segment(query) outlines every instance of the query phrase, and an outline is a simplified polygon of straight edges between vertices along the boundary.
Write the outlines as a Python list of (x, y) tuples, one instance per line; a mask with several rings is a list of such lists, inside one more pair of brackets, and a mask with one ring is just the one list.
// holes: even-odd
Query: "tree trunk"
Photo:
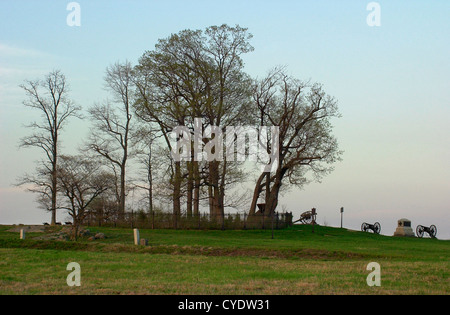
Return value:
[(270, 213), (269, 209), (270, 201), (270, 193), (269, 195), (270, 189), (270, 172), (267, 172), (266, 174), (265, 191), (265, 202), (266, 206), (265, 207), (264, 215), (268, 216)]
[(264, 174), (266, 173), (262, 173), (258, 179), (256, 184), (255, 187), (252, 200), (251, 206), (249, 212), (249, 216), (255, 215), (257, 206), (258, 200), (262, 191), (262, 187), (261, 185), (262, 181), (266, 175)]
[(119, 208), (119, 217), (120, 219), (124, 219), (125, 215), (125, 197), (126, 199), (125, 188), (126, 185), (125, 180), (125, 162), (121, 165), (120, 184), (120, 189)]
[(282, 180), (287, 170), (286, 168), (278, 168), (277, 172), (274, 179), (274, 183), (269, 191), (265, 193), (269, 195), (268, 196), (266, 195), (266, 215), (268, 216), (272, 216), (275, 212), (276, 209), (278, 205), (278, 200), (279, 194), (282, 184)]
[[(52, 226), (56, 225), (56, 214), (57, 192), (57, 165), (58, 149), (57, 145), (58, 135), (56, 128), (53, 134), (53, 154), (52, 159), (53, 157), (52, 164), (52, 182), (51, 209), (51, 224)], [(57, 116), (55, 112), (55, 118), (54, 124), (57, 123)]]
[(209, 180), (208, 187), (210, 206), (210, 212), (211, 218), (220, 220), (222, 217), (222, 213), (220, 208), (219, 193), (219, 182), (218, 161), (209, 161)]
[(52, 186), (51, 205), (51, 224), (52, 226), (56, 225), (56, 201), (57, 193), (56, 195), (57, 189), (57, 178), (56, 169), (56, 165), (55, 162), (53, 167), (52, 174)]
[(151, 162), (151, 149), (150, 147), (150, 152), (148, 158), (148, 178), (149, 186), (148, 190), (149, 212), (150, 215), (153, 215), (153, 178)]
[(225, 207), (224, 203), (226, 187), (226, 182), (227, 162), (223, 160), (222, 165), (222, 169), (220, 181), (220, 185), (218, 188), (218, 207), (217, 211), (221, 217), (222, 223), (222, 227), (223, 229), (224, 219), (224, 207)]
[(180, 162), (175, 162), (175, 171), (173, 181), (173, 205), (174, 225), (175, 229), (177, 226), (177, 221), (178, 217), (181, 213), (181, 200), (180, 202), (181, 196), (181, 167)]
[(186, 213), (188, 217), (192, 217), (193, 205), (193, 197), (194, 181), (193, 166), (193, 162), (187, 162), (186, 164), (188, 172), (187, 187), (187, 208)]
[(148, 195), (147, 194), (148, 202), (148, 213), (149, 215), (153, 215), (153, 187), (152, 156), (152, 147), (153, 139), (150, 137), (148, 145), (148, 152), (145, 157), (146, 159), (145, 163), (147, 174), (148, 187), (147, 191)]
[(201, 181), (199, 171), (199, 163), (196, 161), (193, 162), (194, 182), (194, 187), (193, 204), (193, 208), (194, 216), (199, 216), (199, 212), (200, 192), (200, 183)]
[(78, 239), (79, 223), (78, 219), (76, 215), (74, 215), (73, 218), (72, 236), (72, 240), (77, 241)]

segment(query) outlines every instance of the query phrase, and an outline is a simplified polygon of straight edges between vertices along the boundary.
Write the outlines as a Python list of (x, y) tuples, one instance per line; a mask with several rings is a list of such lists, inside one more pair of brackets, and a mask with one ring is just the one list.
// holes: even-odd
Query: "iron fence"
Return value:
[(156, 212), (150, 213), (142, 211), (125, 213), (123, 218), (114, 217), (104, 218), (99, 218), (89, 213), (82, 224), (88, 226), (124, 227), (147, 229), (211, 229), (234, 230), (257, 229), (281, 229), (292, 225), (292, 213), (276, 213), (272, 216), (268, 216), (259, 214), (253, 215), (249, 215), (245, 213), (228, 213), (221, 216), (213, 216), (208, 213), (202, 213), (194, 215), (168, 213), (162, 212)]

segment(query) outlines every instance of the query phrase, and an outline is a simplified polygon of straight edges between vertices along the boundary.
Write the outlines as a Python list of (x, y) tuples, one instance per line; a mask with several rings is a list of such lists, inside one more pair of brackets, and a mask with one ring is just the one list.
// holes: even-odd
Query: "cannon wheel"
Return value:
[(381, 226), (379, 222), (376, 222), (374, 225), (374, 233), (379, 234), (380, 234), (381, 230)]
[(311, 224), (312, 222), (312, 216), (311, 212), (307, 212), (302, 215), (303, 219), (303, 222), (306, 224)]
[(308, 212), (305, 212), (300, 215), (300, 219), (292, 223), (301, 222), (303, 224), (311, 224), (313, 219), (312, 213), (310, 211), (306, 211)]
[(424, 227), (422, 225), (418, 225), (416, 229), (416, 233), (419, 238), (422, 238), (424, 233)]
[(434, 238), (436, 237), (437, 233), (437, 227), (435, 225), (431, 225), (430, 228), (430, 236)]
[(363, 223), (361, 226), (361, 231), (366, 232), (368, 227), (368, 224), (367, 223)]

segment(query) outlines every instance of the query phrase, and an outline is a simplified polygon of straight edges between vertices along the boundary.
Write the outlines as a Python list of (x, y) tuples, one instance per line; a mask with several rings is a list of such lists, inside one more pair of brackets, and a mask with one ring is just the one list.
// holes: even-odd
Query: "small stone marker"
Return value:
[(403, 219), (398, 220), (398, 226), (395, 232), (394, 231), (394, 236), (404, 236), (413, 237), (415, 236), (414, 232), (411, 227), (411, 221), (405, 218), (401, 218)]
[(140, 239), (140, 245), (143, 246), (148, 246), (148, 239)]
[(21, 229), (20, 232), (20, 239), (24, 240), (26, 237), (26, 233), (24, 229)]
[(134, 229), (134, 243), (135, 245), (139, 245), (140, 244), (140, 240), (139, 231), (138, 229)]

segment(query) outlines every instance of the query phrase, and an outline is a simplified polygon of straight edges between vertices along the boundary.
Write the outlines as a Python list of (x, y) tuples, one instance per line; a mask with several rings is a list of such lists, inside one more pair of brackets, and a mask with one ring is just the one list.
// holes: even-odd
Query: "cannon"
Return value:
[(300, 219), (293, 222), (294, 223), (300, 222), (303, 224), (311, 224), (316, 222), (316, 214), (317, 216), (316, 210), (314, 207), (311, 211), (307, 211), (303, 213), (300, 215)]
[(419, 238), (421, 238), (424, 236), (424, 232), (428, 233), (432, 238), (436, 238), (437, 231), (437, 227), (434, 225), (429, 226), (431, 227), (421, 226), (423, 225), (418, 225), (416, 229), (416, 233)]
[(374, 225), (368, 223), (364, 223), (361, 225), (361, 229), (363, 232), (367, 232), (371, 230), (372, 231), (376, 234), (380, 234), (381, 230), (381, 226), (380, 223), (377, 222), (373, 224)]

